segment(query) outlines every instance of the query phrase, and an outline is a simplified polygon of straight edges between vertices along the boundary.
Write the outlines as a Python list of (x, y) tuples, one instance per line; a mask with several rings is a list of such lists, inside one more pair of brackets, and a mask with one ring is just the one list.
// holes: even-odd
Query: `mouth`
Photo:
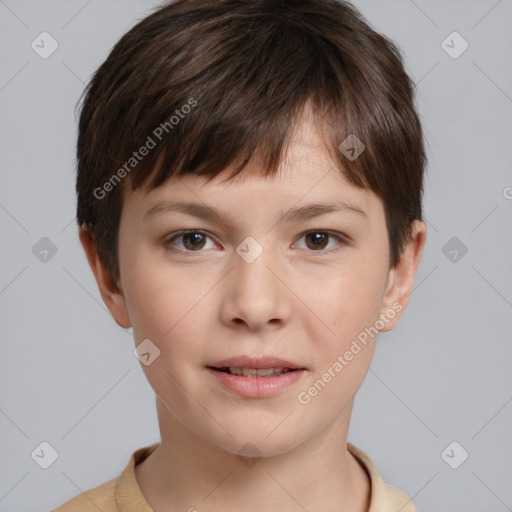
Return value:
[(230, 392), (246, 398), (270, 398), (284, 392), (289, 388), (298, 384), (307, 372), (307, 368), (291, 361), (271, 356), (255, 356), (243, 355), (213, 362), (205, 367), (217, 383)]
[(286, 373), (292, 372), (298, 370), (298, 368), (273, 367), (267, 368), (233, 367), (235, 366), (227, 367), (217, 367), (207, 366), (211, 369), (217, 371), (222, 372), (241, 377), (254, 378), (262, 378), (277, 377)]
[(212, 370), (226, 373), (230, 375), (249, 378), (262, 378), (277, 377), (287, 373), (307, 369), (300, 365), (288, 360), (272, 356), (258, 356), (243, 355), (216, 361), (206, 367)]

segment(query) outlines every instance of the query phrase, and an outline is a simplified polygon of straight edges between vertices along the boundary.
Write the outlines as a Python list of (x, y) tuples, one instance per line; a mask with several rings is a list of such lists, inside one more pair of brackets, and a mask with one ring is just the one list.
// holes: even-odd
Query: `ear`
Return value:
[(425, 223), (416, 219), (412, 226), (412, 234), (411, 239), (404, 249), (401, 257), (397, 264), (389, 270), (388, 280), (381, 311), (381, 318), (383, 318), (384, 327), (379, 331), (384, 332), (393, 329), (396, 325), (407, 305), (412, 292), (415, 276), (423, 251), (426, 239), (426, 233), (427, 229)]
[(114, 280), (98, 253), (97, 246), (88, 230), (84, 227), (79, 227), (79, 238), (87, 257), (88, 262), (95, 277), (102, 299), (109, 310), (112, 316), (118, 325), (124, 328), (130, 327), (131, 323), (129, 317), (124, 294), (120, 286), (114, 282)]

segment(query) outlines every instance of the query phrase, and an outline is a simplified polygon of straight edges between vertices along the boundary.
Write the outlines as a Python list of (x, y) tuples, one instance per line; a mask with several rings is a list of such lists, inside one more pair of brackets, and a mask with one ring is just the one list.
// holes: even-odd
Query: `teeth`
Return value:
[[(274, 372), (273, 368), (269, 368), (267, 369), (260, 369), (256, 370), (256, 374), (260, 377), (267, 377), (273, 374)], [(244, 374), (245, 376), (245, 373)]]
[(269, 368), (262, 369), (248, 368), (229, 367), (230, 374), (252, 378), (257, 377), (266, 377), (277, 376), (288, 372), (292, 370), (288, 369), (284, 369), (283, 367)]

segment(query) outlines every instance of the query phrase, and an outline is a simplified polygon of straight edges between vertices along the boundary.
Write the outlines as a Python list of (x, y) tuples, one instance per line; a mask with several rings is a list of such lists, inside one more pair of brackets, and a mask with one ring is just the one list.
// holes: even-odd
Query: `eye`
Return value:
[[(211, 240), (211, 238), (203, 232), (198, 230), (193, 230), (189, 231), (183, 231), (178, 233), (174, 235), (168, 240), (167, 239), (166, 245), (171, 246), (178, 246), (178, 250), (179, 249), (186, 252), (198, 252), (205, 248), (208, 239)], [(181, 247), (179, 246), (180, 244), (173, 244), (177, 240), (181, 242)], [(206, 247), (207, 250), (213, 247)]]
[(346, 240), (343, 236), (332, 233), (331, 232), (318, 230), (319, 231), (310, 231), (302, 235), (301, 239), (306, 239), (306, 248), (314, 252), (325, 252), (326, 247), (329, 245), (330, 239), (334, 239), (338, 241), (338, 244), (347, 244)]
[[(200, 230), (190, 230), (188, 231), (182, 231), (174, 234), (166, 241), (165, 245), (170, 246), (184, 252), (199, 252), (214, 248), (214, 243), (212, 238), (204, 232)], [(333, 245), (346, 245), (348, 242), (345, 237), (328, 231), (317, 230), (315, 231), (309, 231), (303, 234), (301, 238), (306, 240), (306, 249), (312, 252), (328, 252), (333, 246), (331, 242), (335, 241), (338, 243)], [(210, 240), (210, 246), (207, 245)]]

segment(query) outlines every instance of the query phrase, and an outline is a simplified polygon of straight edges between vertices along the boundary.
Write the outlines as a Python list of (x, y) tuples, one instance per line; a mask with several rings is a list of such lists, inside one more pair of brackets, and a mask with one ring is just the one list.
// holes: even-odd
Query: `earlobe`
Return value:
[(426, 239), (426, 226), (424, 222), (417, 220), (413, 222), (411, 239), (406, 246), (399, 261), (390, 271), (382, 308), (381, 312), (388, 320), (381, 332), (389, 331), (394, 328), (406, 307), (413, 289), (415, 275), (422, 255)]
[(79, 227), (79, 238), (86, 255), (89, 265), (94, 275), (102, 298), (104, 302), (117, 324), (124, 328), (128, 328), (131, 324), (126, 305), (125, 297), (121, 287), (116, 284), (111, 274), (102, 260), (99, 255), (97, 247), (89, 231), (84, 227)]

